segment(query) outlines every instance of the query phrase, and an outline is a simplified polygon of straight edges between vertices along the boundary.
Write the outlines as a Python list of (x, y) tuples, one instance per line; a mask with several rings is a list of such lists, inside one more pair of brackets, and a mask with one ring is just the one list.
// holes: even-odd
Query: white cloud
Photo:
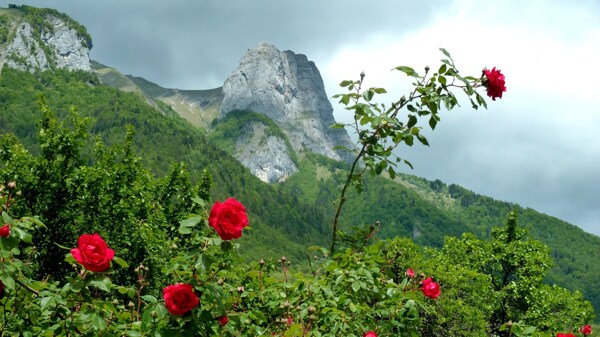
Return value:
[[(405, 93), (410, 85), (400, 73), (391, 73), (390, 69), (398, 65), (409, 65), (420, 71), (426, 65), (437, 66), (442, 55), (436, 48), (443, 47), (449, 50), (462, 73), (478, 76), (483, 67), (499, 67), (506, 76), (508, 90), (503, 99), (493, 102), (489, 100), (489, 110), (485, 112), (468, 112), (469, 104), (463, 104), (463, 110), (443, 114), (440, 129), (430, 136), (431, 149), (416, 149), (404, 150), (416, 165), (415, 174), (462, 184), (480, 193), (523, 204), (574, 223), (589, 231), (600, 234), (600, 222), (596, 216), (598, 211), (589, 201), (600, 193), (600, 100), (597, 83), (600, 79), (600, 67), (596, 65), (600, 50), (600, 16), (594, 2), (582, 7), (565, 4), (536, 1), (523, 3), (515, 1), (493, 2), (477, 2), (473, 0), (456, 0), (449, 10), (437, 14), (432, 23), (407, 36), (390, 30), (371, 37), (363, 43), (342, 46), (322, 70), (329, 93), (341, 92), (335, 86), (341, 79), (354, 78), (363, 70), (367, 73), (367, 86), (382, 86), (396, 93)], [(336, 117), (347, 120), (339, 108)]]

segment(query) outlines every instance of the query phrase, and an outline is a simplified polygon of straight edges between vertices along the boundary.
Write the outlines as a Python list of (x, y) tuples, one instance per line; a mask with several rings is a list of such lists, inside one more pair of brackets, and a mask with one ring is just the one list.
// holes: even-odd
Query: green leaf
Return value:
[(141, 300), (142, 298), (145, 302), (154, 304), (155, 303), (159, 302), (158, 301), (156, 297), (151, 295), (145, 295), (141, 296)]
[(106, 327), (106, 323), (103, 317), (99, 314), (95, 312), (90, 315), (91, 316), (92, 326), (97, 330), (104, 330)]
[(386, 89), (382, 88), (372, 88), (372, 89), (375, 93), (380, 94), (387, 93)]
[(193, 197), (192, 200), (195, 203), (201, 206), (201, 207), (205, 207), (207, 203), (206, 200), (203, 199), (199, 197)]
[(345, 124), (343, 123), (335, 123), (331, 125), (330, 128), (335, 129), (341, 129), (345, 128)]
[(32, 235), (28, 233), (17, 227), (12, 228), (14, 229), (14, 230), (17, 234), (19, 238), (23, 241), (27, 243), (31, 243), (32, 241)]
[(341, 87), (347, 87), (354, 82), (349, 80), (345, 80), (343, 81), (338, 85)]
[(116, 256), (114, 256), (113, 259), (114, 262), (118, 265), (123, 268), (127, 268), (129, 267), (128, 263), (124, 260)]
[(445, 73), (447, 69), (447, 65), (446, 64), (442, 64), (439, 69), (438, 72), (440, 75)]
[(417, 117), (413, 115), (410, 115), (409, 118), (407, 125), (407, 128), (411, 128), (417, 124)]
[(434, 130), (436, 126), (438, 121), (437, 122), (436, 118), (432, 115), (430, 119), (429, 120), (429, 126), (430, 126), (432, 130)]
[(447, 83), (447, 81), (445, 77), (441, 75), (439, 75), (438, 78), (438, 82), (443, 85), (445, 86)]
[(200, 223), (202, 219), (200, 216), (196, 215), (180, 221), (180, 226), (185, 227), (193, 227)]
[(452, 60), (452, 58), (447, 50), (443, 48), (439, 48), (440, 51), (447, 57), (451, 60)]
[(418, 74), (413, 68), (405, 66), (399, 66), (393, 69), (401, 71), (403, 72), (408, 76), (412, 77), (416, 77), (420, 76)]
[(391, 179), (394, 180), (396, 176), (396, 173), (394, 169), (390, 166), (388, 169), (388, 173)]
[(427, 140), (423, 135), (419, 134), (416, 135), (416, 136), (420, 142), (424, 145), (429, 146), (429, 144)]
[(9, 272), (3, 271), (2, 275), (1, 273), (0, 276), (0, 281), (8, 288), (12, 290), (16, 289), (15, 288), (15, 282), (12, 276), (7, 273)]
[(343, 95), (339, 102), (345, 105), (348, 105), (350, 101), (350, 96), (348, 95)]
[(7, 212), (3, 212), (2, 215), (2, 219), (5, 224), (13, 224), (13, 219), (9, 216)]
[(404, 159), (403, 162), (407, 165), (412, 169), (414, 169), (413, 165), (412, 164), (412, 163), (407, 160)]
[(485, 100), (481, 95), (477, 93), (476, 96), (477, 103), (481, 106), (484, 106), (487, 110), (487, 104)]

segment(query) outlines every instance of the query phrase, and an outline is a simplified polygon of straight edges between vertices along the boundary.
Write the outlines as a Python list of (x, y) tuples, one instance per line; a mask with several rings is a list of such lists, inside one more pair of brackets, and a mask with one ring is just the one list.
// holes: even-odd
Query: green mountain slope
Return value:
[[(490, 238), (491, 227), (503, 225), (508, 214), (513, 210), (519, 212), (519, 225), (527, 228), (531, 237), (542, 242), (550, 247), (555, 264), (545, 280), (573, 290), (579, 290), (592, 302), (596, 310), (600, 310), (600, 286), (597, 282), (600, 278), (600, 266), (596, 262), (600, 257), (600, 238), (563, 221), (528, 208), (479, 195), (453, 184), (448, 186), (440, 181), (431, 181), (410, 175), (399, 175), (392, 184), (388, 178), (379, 177), (366, 180), (363, 192), (359, 194), (354, 191), (348, 195), (340, 221), (346, 229), (358, 225), (370, 225), (379, 222), (381, 239), (399, 236), (411, 237), (415, 242), (428, 246), (441, 247), (445, 236), (459, 236), (465, 232), (471, 232), (482, 238)], [(280, 189), (316, 205), (332, 205), (336, 200), (345, 177), (344, 165), (323, 157), (310, 154), (302, 158), (299, 172), (280, 185)], [(332, 219), (333, 207), (328, 207), (328, 219)]]
[(303, 258), (303, 248), (308, 244), (323, 244), (326, 240), (322, 211), (261, 181), (252, 175), (233, 158), (206, 139), (203, 130), (197, 129), (174, 113), (166, 115), (148, 105), (140, 95), (133, 93), (125, 93), (111, 87), (99, 85), (92, 73), (62, 71), (31, 73), (4, 68), (0, 77), (0, 126), (3, 134), (11, 133), (16, 135), (23, 144), (33, 152), (40, 151), (35, 147), (36, 123), (40, 116), (37, 105), (37, 97), (41, 94), (46, 96), (49, 106), (63, 117), (71, 106), (77, 106), (81, 115), (91, 118), (90, 132), (101, 137), (108, 144), (114, 144), (122, 141), (128, 124), (135, 128), (135, 150), (142, 158), (142, 163), (158, 175), (165, 175), (173, 163), (185, 162), (193, 179), (199, 177), (202, 170), (207, 168), (213, 176), (213, 197), (220, 200), (233, 195), (247, 206), (251, 219), (252, 228), (243, 239), (252, 243), (242, 245), (248, 250), (244, 252), (246, 257), (255, 259), (285, 255), (293, 257), (297, 260)]
[(139, 94), (146, 98), (148, 104), (163, 111), (174, 111), (180, 116), (195, 126), (203, 128), (208, 128), (210, 124), (219, 116), (221, 103), (223, 98), (221, 87), (207, 90), (185, 90), (165, 88), (158, 85), (143, 78), (130, 75), (123, 75), (115, 69), (101, 64), (92, 60), (92, 66), (97, 73), (102, 83), (111, 87), (127, 92), (134, 92)]

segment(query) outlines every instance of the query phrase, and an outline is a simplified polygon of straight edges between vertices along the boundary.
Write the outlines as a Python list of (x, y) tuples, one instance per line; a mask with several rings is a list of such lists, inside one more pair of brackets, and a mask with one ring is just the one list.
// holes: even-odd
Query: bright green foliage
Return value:
[(511, 213), (507, 221), (507, 227), (495, 228), (489, 241), (479, 239), (468, 233), (459, 238), (447, 238), (443, 248), (436, 257), (444, 263), (461, 268), (470, 269), (486, 277), (486, 290), (478, 293), (486, 294), (479, 299), (480, 307), (490, 313), (488, 319), (492, 333), (499, 333), (501, 325), (509, 321), (521, 321), (529, 325), (537, 326), (538, 331), (557, 331), (576, 328), (590, 321), (594, 315), (590, 303), (584, 300), (580, 293), (572, 294), (568, 291), (559, 287), (544, 285), (542, 282), (552, 263), (548, 248), (538, 241), (525, 238), (526, 231), (516, 225), (516, 213)]
[(4, 68), (0, 77), (0, 125), (5, 134), (14, 134), (33, 156), (40, 153), (35, 122), (41, 118), (36, 98), (42, 94), (61, 120), (70, 120), (68, 112), (73, 105), (78, 107), (78, 113), (89, 120), (86, 130), (91, 134), (83, 142), (80, 151), (82, 164), (87, 165), (95, 162), (96, 135), (109, 147), (123, 143), (127, 130), (126, 125), (133, 127), (132, 150), (140, 165), (154, 177), (168, 176), (173, 169), (173, 163), (183, 162), (193, 183), (197, 183), (207, 170), (213, 182), (210, 196), (212, 200), (221, 200), (232, 195), (249, 207), (251, 227), (244, 239), (251, 243), (242, 247), (242, 252), (246, 257), (263, 258), (286, 255), (296, 261), (305, 260), (304, 250), (307, 245), (324, 244), (329, 236), (322, 205), (308, 205), (301, 196), (284, 193), (256, 178), (236, 160), (206, 139), (205, 132), (194, 127), (176, 115), (165, 115), (149, 106), (141, 96), (98, 85), (94, 74), (58, 70), (32, 74), (27, 72)]
[(72, 246), (80, 234), (97, 232), (110, 241), (132, 265), (130, 272), (117, 276), (121, 279), (135, 280), (137, 276), (132, 273), (133, 268), (142, 262), (152, 268), (151, 279), (160, 282), (160, 267), (165, 263), (164, 240), (173, 232), (180, 218), (195, 209), (191, 199), (199, 194), (198, 187), (191, 186), (187, 172), (181, 164), (173, 167), (169, 175), (161, 180), (155, 180), (148, 170), (144, 169), (132, 152), (133, 132), (129, 131), (122, 146), (107, 149), (99, 140), (96, 144), (91, 165), (85, 165), (80, 151), (87, 136), (85, 119), (79, 117), (75, 110), (71, 111), (72, 130), (59, 121), (42, 98), (40, 104), (43, 115), (39, 133), (41, 157), (36, 157), (26, 151), (9, 136), (2, 138), (2, 160), (1, 173), (4, 181), (18, 181), (18, 188), (22, 195), (13, 206), (13, 213), (21, 215), (35, 214), (39, 216), (47, 226), (37, 231), (34, 242), (41, 258), (35, 260), (38, 264), (37, 273), (40, 277), (50, 276), (61, 280), (69, 269), (64, 259), (64, 247)]

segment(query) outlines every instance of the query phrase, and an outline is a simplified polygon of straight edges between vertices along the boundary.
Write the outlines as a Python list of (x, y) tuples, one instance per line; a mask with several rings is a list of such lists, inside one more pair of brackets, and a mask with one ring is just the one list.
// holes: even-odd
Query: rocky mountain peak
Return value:
[(0, 66), (5, 64), (10, 67), (22, 70), (34, 71), (58, 68), (73, 70), (91, 71), (89, 53), (91, 46), (91, 40), (85, 28), (64, 14), (50, 9), (42, 9), (26, 6), (19, 6), (11, 5), (10, 9), (0, 9), (0, 23), (4, 34), (2, 43), (0, 47)]
[(338, 160), (352, 160), (352, 155), (349, 151), (337, 150), (338, 145), (349, 149), (355, 147), (344, 129), (331, 129), (330, 126), (335, 123), (332, 106), (326, 94), (320, 73), (315, 64), (304, 55), (288, 51), (280, 51), (273, 45), (266, 43), (260, 43), (243, 56), (238, 67), (225, 82), (223, 88), (224, 97), (221, 108), (221, 119), (231, 111), (240, 110), (254, 111), (265, 115), (275, 122), (285, 133), (295, 152), (311, 151)]

